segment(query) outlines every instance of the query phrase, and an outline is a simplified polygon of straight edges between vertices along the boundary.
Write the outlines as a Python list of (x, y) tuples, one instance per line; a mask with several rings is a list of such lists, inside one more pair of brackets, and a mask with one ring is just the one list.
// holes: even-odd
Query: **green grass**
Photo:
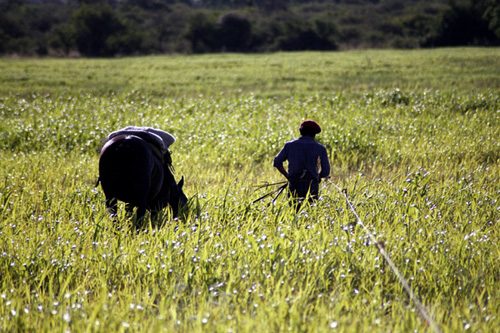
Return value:
[[(305, 118), (317, 119), (324, 129), (317, 139), (327, 147), (332, 165), (332, 181), (346, 190), (363, 222), (385, 249), (442, 331), (495, 331), (500, 323), (500, 249), (500, 143), (499, 49), (494, 48), (316, 53), (131, 58), (106, 60), (62, 59), (0, 59), (0, 294), (0, 331), (30, 330), (55, 331), (341, 331), (431, 331), (365, 231), (358, 225), (341, 194), (328, 181), (321, 184), (321, 201), (295, 215), (283, 195), (271, 206), (268, 200), (252, 204), (266, 190), (256, 190), (255, 185), (283, 180), (272, 166), (272, 159), (286, 141), (298, 136), (297, 125)], [(186, 176), (186, 193), (191, 199), (191, 210), (183, 220), (172, 219), (167, 210), (158, 221), (166, 226), (135, 235), (115, 231), (106, 212), (101, 188), (95, 188), (99, 147), (109, 132), (127, 125), (147, 125), (166, 129), (178, 138), (172, 148), (176, 177)], [(119, 222), (125, 227), (131, 222), (121, 214)], [(24, 83), (15, 80), (27, 67)]]
[(253, 93), (258, 96), (303, 97), (318, 94), (331, 94), (337, 92), (362, 92), (373, 89), (399, 89), (415, 91), (452, 89), (461, 93), (500, 88), (500, 50), (496, 48), (463, 48), (408, 51), (385, 50), (312, 53), (289, 53), (246, 55), (223, 54), (196, 56), (158, 56), (134, 58), (108, 59), (7, 59), (0, 60), (0, 95), (17, 94), (88, 93), (100, 95), (111, 93), (128, 93), (134, 90), (154, 95), (171, 97), (225, 94), (230, 96)]

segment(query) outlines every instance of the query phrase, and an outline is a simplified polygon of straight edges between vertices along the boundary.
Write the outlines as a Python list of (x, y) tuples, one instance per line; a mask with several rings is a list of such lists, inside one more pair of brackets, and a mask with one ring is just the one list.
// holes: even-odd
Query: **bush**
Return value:
[(316, 19), (311, 22), (306, 21), (306, 22), (295, 16), (287, 16), (283, 21), (281, 25), (281, 30), (278, 39), (279, 49), (286, 51), (317, 50), (333, 50), (337, 49), (337, 46), (333, 39), (336, 32), (336, 28), (332, 21), (327, 21), (319, 19)]
[(79, 52), (83, 55), (88, 56), (101, 57), (112, 56), (118, 53), (131, 54), (140, 47), (141, 40), (141, 36), (138, 32), (133, 32), (118, 16), (111, 6), (99, 4), (95, 5), (88, 5), (84, 4), (73, 16), (73, 21), (75, 32), (75, 41)]
[(192, 1), (184, 0), (165, 1), (161, 0), (72, 0), (68, 1), (0, 0), (0, 54), (34, 55), (39, 54), (69, 54), (75, 50), (86, 56), (106, 57), (121, 54), (196, 53), (219, 52), (259, 52), (313, 50), (334, 50), (338, 48), (382, 47), (413, 48), (424, 46), (495, 45), (500, 43), (500, 0), (440, 0), (436, 1), (420, 0), (409, 1), (399, 0), (378, 1), (374, 0), (326, 1), (246, 0), (239, 2), (223, 0)]
[(251, 40), (251, 24), (248, 18), (240, 14), (233, 12), (229, 12), (221, 15), (217, 22), (219, 26), (218, 36), (221, 44), (224, 50), (232, 52), (239, 51), (247, 51)]
[(474, 1), (464, 5), (459, 5), (453, 4), (451, 8), (443, 13), (439, 20), (436, 28), (433, 34), (425, 43), (426, 46), (448, 46), (471, 45), (489, 45), (499, 41), (489, 27), (489, 23), (485, 18), (484, 13)]
[(49, 43), (50, 48), (56, 51), (62, 51), (67, 56), (75, 46), (74, 37), (75, 33), (73, 29), (73, 25), (65, 23), (54, 27), (50, 33), (49, 40), (48, 45)]
[(191, 44), (192, 52), (197, 53), (212, 52), (216, 51), (220, 48), (220, 44), (217, 38), (217, 34), (214, 15), (206, 11), (196, 11), (188, 19), (188, 27), (185, 36)]

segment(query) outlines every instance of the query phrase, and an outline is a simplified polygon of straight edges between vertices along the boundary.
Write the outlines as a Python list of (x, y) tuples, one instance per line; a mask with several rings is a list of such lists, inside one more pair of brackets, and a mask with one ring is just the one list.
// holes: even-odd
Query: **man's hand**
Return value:
[(289, 177), (288, 173), (283, 166), (279, 166), (281, 167), (277, 167), (278, 171), (282, 174), (288, 179), (288, 175)]

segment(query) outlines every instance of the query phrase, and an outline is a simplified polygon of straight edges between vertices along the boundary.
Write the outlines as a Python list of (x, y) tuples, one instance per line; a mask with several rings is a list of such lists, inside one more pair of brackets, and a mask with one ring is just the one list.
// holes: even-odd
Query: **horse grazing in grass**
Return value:
[(172, 172), (170, 154), (167, 150), (163, 153), (153, 140), (148, 140), (149, 136), (145, 133), (137, 132), (130, 134), (124, 134), (113, 137), (106, 142), (101, 150), (99, 162), (99, 180), (106, 198), (106, 205), (112, 216), (116, 216), (118, 200), (127, 203), (127, 211), (132, 211), (133, 207), (137, 207), (136, 215), (137, 227), (141, 227), (143, 218), (147, 210), (155, 214), (165, 207), (170, 206), (175, 217), (178, 212), (187, 202), (187, 198), (182, 189), (184, 182), (183, 176), (177, 184)]

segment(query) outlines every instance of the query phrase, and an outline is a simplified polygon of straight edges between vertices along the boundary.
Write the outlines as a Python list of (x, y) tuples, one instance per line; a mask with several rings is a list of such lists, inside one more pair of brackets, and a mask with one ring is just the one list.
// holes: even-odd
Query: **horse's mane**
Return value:
[(175, 174), (175, 170), (172, 163), (172, 159), (170, 150), (167, 149), (165, 154), (164, 155), (163, 159), (163, 163), (167, 166), (171, 174), (173, 175)]

